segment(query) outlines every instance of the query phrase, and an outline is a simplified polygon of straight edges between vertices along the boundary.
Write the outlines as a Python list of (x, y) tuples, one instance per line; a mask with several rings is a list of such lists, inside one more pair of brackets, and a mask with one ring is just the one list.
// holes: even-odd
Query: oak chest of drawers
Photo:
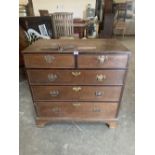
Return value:
[(23, 51), (24, 61), (29, 83), (34, 105), (36, 113), (36, 123), (39, 128), (50, 122), (57, 121), (78, 121), (95, 122), (95, 121), (107, 123), (111, 129), (117, 127), (118, 115), (120, 107), (126, 75), (128, 67), (128, 61), (130, 53), (128, 49), (121, 45), (118, 41), (111, 39), (95, 39), (91, 40), (40, 40), (34, 43)]

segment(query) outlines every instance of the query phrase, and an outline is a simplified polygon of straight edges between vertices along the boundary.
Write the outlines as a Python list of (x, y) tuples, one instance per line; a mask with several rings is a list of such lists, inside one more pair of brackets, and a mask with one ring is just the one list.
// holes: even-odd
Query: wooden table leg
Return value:
[(42, 128), (49, 122), (46, 120), (42, 120), (36, 119), (36, 126), (40, 128)]
[(112, 129), (117, 128), (118, 124), (117, 121), (110, 121), (112, 122), (107, 122), (108, 126), (108, 127)]

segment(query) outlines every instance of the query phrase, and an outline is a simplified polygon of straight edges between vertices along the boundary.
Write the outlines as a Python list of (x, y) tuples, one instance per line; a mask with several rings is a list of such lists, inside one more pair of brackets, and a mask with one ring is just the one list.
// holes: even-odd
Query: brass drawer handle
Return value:
[(98, 91), (96, 91), (95, 94), (95, 96), (101, 96), (105, 93)]
[(75, 107), (78, 107), (82, 104), (78, 103), (73, 103), (71, 104)]
[(106, 79), (106, 76), (102, 74), (97, 74), (96, 76), (96, 80), (101, 82)]
[(57, 75), (55, 74), (48, 74), (48, 77), (49, 81), (53, 82), (54, 81), (57, 79)]
[(101, 109), (97, 108), (95, 108), (94, 107), (93, 112), (101, 112)]
[(60, 108), (56, 107), (55, 107), (51, 109), (53, 113), (54, 112), (60, 112)]
[(101, 55), (103, 56), (98, 56), (97, 59), (102, 65), (105, 61), (106, 60), (108, 60), (108, 56), (105, 56)]
[(44, 58), (47, 63), (52, 63), (55, 59), (55, 57), (51, 55), (45, 55)]
[(73, 91), (78, 92), (83, 89), (80, 87), (73, 87), (73, 89), (72, 87)]
[(59, 91), (57, 90), (53, 90), (55, 91), (50, 91), (50, 95), (53, 97), (57, 97), (59, 95)]
[(82, 74), (80, 73), (82, 72), (76, 72), (78, 71), (74, 72), (73, 70), (72, 75), (76, 77)]

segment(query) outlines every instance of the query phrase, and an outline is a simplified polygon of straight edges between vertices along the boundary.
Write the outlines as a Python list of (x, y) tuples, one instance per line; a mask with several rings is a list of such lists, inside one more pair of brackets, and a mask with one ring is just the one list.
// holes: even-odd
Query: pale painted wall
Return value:
[(136, 1), (134, 0), (113, 0), (113, 2), (118, 3), (123, 3), (132, 1)]
[(19, 4), (22, 5), (26, 5), (28, 2), (28, 0), (19, 0)]
[(92, 8), (96, 8), (95, 7), (96, 0), (33, 0), (33, 4), (35, 16), (38, 16), (39, 14), (38, 10), (41, 9), (45, 9), (49, 11), (51, 13), (60, 11), (73, 12), (75, 18), (76, 17), (83, 18), (85, 14), (86, 13), (84, 13), (87, 7), (87, 5), (89, 2), (92, 6)]

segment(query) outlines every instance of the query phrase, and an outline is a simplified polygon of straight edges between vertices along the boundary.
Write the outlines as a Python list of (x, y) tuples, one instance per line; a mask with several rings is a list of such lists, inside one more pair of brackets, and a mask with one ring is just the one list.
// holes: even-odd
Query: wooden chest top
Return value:
[(21, 52), (26, 53), (49, 53), (47, 52), (53, 53), (57, 52), (56, 53), (60, 52), (65, 53), (73, 53), (73, 51), (77, 50), (78, 52), (87, 53), (91, 52), (96, 53), (110, 53), (115, 52), (120, 53), (129, 52), (129, 50), (125, 47), (118, 41), (115, 39), (104, 39), (82, 40), (63, 40), (58, 39), (50, 40), (44, 40), (42, 39), (37, 41), (30, 46)]

